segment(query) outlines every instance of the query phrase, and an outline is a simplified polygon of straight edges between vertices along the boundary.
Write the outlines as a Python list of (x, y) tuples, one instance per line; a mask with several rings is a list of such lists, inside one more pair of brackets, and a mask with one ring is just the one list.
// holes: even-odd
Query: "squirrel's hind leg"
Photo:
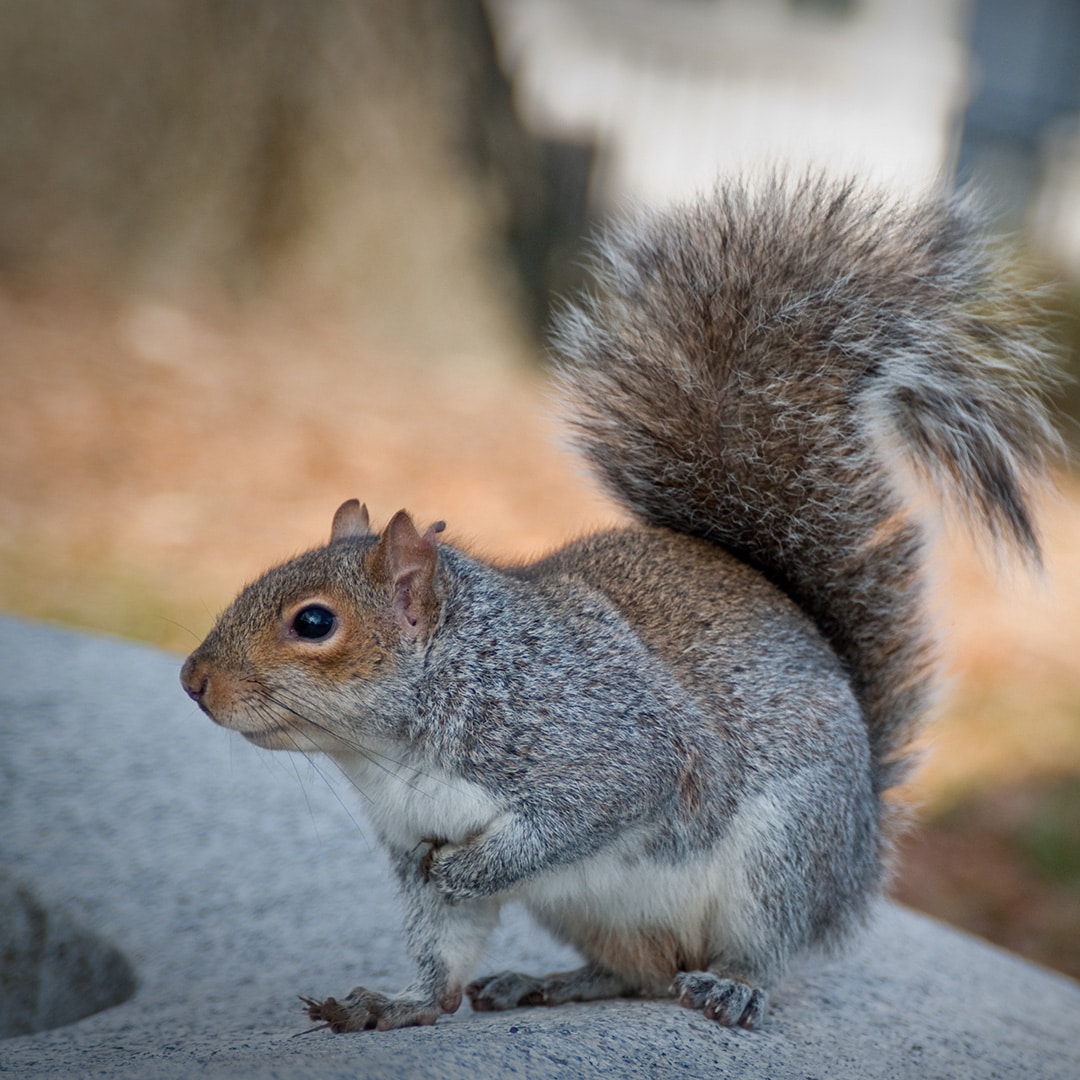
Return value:
[(710, 971), (679, 972), (671, 987), (684, 1007), (701, 1010), (706, 1017), (714, 1020), (723, 1026), (739, 1026), (749, 1029), (759, 1028), (764, 1020), (768, 1000), (766, 992), (738, 979), (723, 976)]
[(441, 1014), (456, 1011), (461, 999), (460, 989), (450, 991), (440, 1000), (433, 1000), (425, 995), (414, 995), (407, 992), (391, 996), (357, 986), (342, 1002), (330, 996), (323, 1001), (302, 997), (311, 1020), (323, 1022), (334, 1033), (377, 1029), (382, 1030), (402, 1027), (434, 1024)]
[[(587, 1001), (624, 996), (635, 996), (642, 991), (637, 984), (598, 965), (590, 964), (573, 971), (540, 977), (513, 972), (504, 972), (473, 981), (464, 989), (475, 1011), (496, 1011), (528, 1006), (551, 1006), (573, 1001)], [(679, 972), (672, 984), (672, 989), (682, 1006), (702, 1011), (705, 1016), (724, 1026), (739, 1026), (749, 1029), (760, 1028), (766, 1012), (768, 999), (766, 991), (739, 980), (707, 971)]]
[(589, 964), (573, 971), (540, 977), (511, 972), (504, 972), (475, 980), (466, 987), (466, 992), (475, 1011), (495, 1011), (523, 1006), (556, 1005), (573, 1001), (588, 1001), (636, 994), (640, 988), (625, 978), (595, 964)]

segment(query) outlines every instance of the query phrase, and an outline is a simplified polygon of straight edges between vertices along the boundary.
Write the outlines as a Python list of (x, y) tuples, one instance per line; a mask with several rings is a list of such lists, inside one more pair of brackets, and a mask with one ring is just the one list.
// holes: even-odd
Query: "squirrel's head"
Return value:
[(390, 697), (404, 694), (409, 675), (439, 625), (443, 605), (436, 537), (445, 525), (439, 521), (420, 534), (405, 510), (397, 512), (379, 536), (371, 532), (367, 509), (354, 499), (343, 504), (335, 514), (329, 543), (274, 568), (243, 590), (184, 664), (180, 678), (185, 691), (215, 722), (239, 731), (256, 744), (267, 748), (342, 751), (357, 737), (356, 721), (365, 717), (376, 723)]

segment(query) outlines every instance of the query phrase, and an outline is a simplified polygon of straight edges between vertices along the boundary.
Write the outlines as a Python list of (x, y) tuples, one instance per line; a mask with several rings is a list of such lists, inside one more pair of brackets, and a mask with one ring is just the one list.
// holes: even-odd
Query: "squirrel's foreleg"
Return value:
[(435, 847), (425, 869), (431, 883), (448, 902), (455, 904), (504, 892), (558, 863), (558, 845), (550, 843), (547, 830), (527, 820), (519, 813), (506, 811), (476, 834), (459, 844), (450, 843)]
[(320, 1001), (304, 998), (312, 1020), (321, 1021), (337, 1032), (392, 1028), (432, 1024), (443, 1014), (455, 1012), (461, 1003), (464, 983), (470, 976), (498, 919), (499, 903), (489, 898), (453, 904), (436, 889), (429, 876), (433, 850), (429, 849), (394, 854), (394, 865), (406, 911), (406, 930), (409, 948), (418, 969), (416, 980), (402, 991), (390, 995), (356, 986), (343, 1001), (331, 998)]

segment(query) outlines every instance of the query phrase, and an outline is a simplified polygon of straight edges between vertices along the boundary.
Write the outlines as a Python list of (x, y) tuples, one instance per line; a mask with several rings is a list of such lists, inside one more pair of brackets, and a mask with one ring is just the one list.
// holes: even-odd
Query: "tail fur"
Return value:
[(965, 197), (936, 196), (905, 205), (846, 182), (775, 177), (758, 187), (721, 186), (709, 200), (664, 214), (646, 214), (609, 232), (598, 251), (595, 294), (563, 313), (555, 337), (572, 426), (585, 456), (612, 492), (642, 520), (713, 540), (759, 568), (813, 617), (847, 667), (867, 720), (880, 792), (902, 778), (907, 744), (927, 703), (936, 664), (923, 612), (923, 531), (910, 505), (904, 461), (994, 539), (1007, 541), (1038, 562), (1039, 544), (1028, 497), (1058, 444), (1043, 401), (1053, 381), (1052, 358), (1032, 304), (1000, 271)]

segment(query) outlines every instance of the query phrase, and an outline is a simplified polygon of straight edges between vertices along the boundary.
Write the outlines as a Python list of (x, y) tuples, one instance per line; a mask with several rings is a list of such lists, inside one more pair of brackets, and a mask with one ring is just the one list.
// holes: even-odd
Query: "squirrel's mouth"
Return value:
[(294, 750), (299, 749), (295, 736), (283, 727), (271, 727), (258, 730), (244, 730), (240, 732), (246, 740), (263, 749), (277, 749)]

